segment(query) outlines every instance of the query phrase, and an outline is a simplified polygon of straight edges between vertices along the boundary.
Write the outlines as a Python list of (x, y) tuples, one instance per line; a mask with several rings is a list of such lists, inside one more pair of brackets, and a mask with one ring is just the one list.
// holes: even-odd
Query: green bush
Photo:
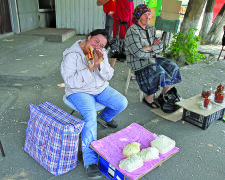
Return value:
[(186, 63), (192, 63), (190, 64), (196, 63), (200, 61), (200, 59), (204, 58), (204, 55), (198, 53), (198, 49), (197, 49), (199, 44), (198, 41), (200, 38), (199, 36), (195, 35), (195, 31), (198, 30), (194, 27), (192, 27), (185, 33), (181, 33), (181, 32), (174, 34), (173, 35), (174, 40), (171, 41), (171, 45), (168, 48), (167, 52), (166, 53), (165, 52), (166, 56), (170, 56), (172, 58), (179, 60), (178, 58), (181, 56), (185, 56), (186, 57), (185, 60)]

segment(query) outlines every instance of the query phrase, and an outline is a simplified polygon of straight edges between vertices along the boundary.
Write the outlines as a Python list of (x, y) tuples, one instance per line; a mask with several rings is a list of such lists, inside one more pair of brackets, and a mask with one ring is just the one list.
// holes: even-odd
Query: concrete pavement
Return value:
[[(72, 111), (64, 105), (62, 98), (64, 94), (63, 81), (60, 74), (59, 69), (63, 50), (70, 46), (75, 41), (85, 36), (75, 36), (62, 43), (51, 43), (43, 40), (41, 37), (20, 35), (24, 37), (18, 37), (14, 35), (0, 40), (1, 49), (0, 54), (0, 77), (0, 140), (2, 141), (6, 156), (4, 158), (0, 156), (0, 180), (22, 179), (27, 180), (50, 180), (57, 179), (74, 180), (87, 179), (83, 166), (82, 158), (79, 156), (80, 162), (78, 166), (73, 170), (58, 177), (52, 175), (28, 155), (23, 150), (26, 127), (29, 116), (29, 112), (28, 107), (29, 103), (36, 105), (49, 101), (67, 112)], [(163, 119), (150, 111), (148, 107), (139, 101), (139, 91), (137, 83), (131, 80), (127, 96), (129, 104), (125, 111), (119, 114), (115, 119), (119, 124), (118, 129), (104, 128), (98, 125), (98, 139), (118, 131), (126, 127), (134, 122), (138, 123), (150, 131), (157, 134), (164, 134), (175, 140), (181, 151), (157, 168), (140, 179), (142, 180), (146, 179), (163, 180), (222, 180), (225, 176), (225, 123), (222, 121), (217, 121), (209, 126), (208, 130), (203, 130), (182, 120), (175, 123)], [(181, 68), (181, 72), (183, 77), (183, 82), (176, 86), (183, 99), (200, 93), (204, 84), (209, 83), (215, 88), (218, 84), (225, 81), (225, 60), (222, 60), (225, 54), (223, 53), (219, 62), (216, 62), (221, 46), (202, 46), (201, 49), (212, 57), (208, 64), (206, 63), (186, 66)], [(115, 72), (114, 76), (110, 82), (111, 86), (124, 94), (125, 85), (128, 71), (127, 64), (118, 62), (115, 66)], [(14, 49), (19, 47), (23, 47), (21, 51)], [(11, 46), (15, 51), (11, 50), (7, 53)], [(75, 113), (78, 118), (81, 118), (79, 114)], [(30, 43), (36, 46), (31, 47)]]

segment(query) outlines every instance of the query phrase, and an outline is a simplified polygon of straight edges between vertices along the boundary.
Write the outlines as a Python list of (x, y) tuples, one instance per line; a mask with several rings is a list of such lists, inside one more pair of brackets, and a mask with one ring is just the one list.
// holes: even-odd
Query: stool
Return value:
[[(127, 93), (130, 81), (131, 76), (134, 76), (134, 74), (132, 73), (130, 68), (129, 67), (128, 74), (125, 90), (125, 95), (127, 95)], [(142, 102), (144, 94), (139, 88), (140, 96), (140, 102)]]
[[(68, 105), (66, 106), (73, 110), (70, 114), (71, 115), (75, 112), (73, 111), (77, 111), (78, 112), (75, 106), (67, 99), (66, 95), (63, 96), (63, 100), (65, 104), (66, 105)], [(100, 111), (104, 109), (105, 107), (105, 106), (97, 102), (96, 103), (96, 111)], [(97, 120), (97, 124), (98, 123), (104, 127), (107, 128), (107, 126), (102, 123), (101, 122)]]
[(0, 149), (3, 157), (5, 157), (5, 155), (4, 150), (0, 139)]
[[(221, 55), (222, 51), (225, 51), (225, 49), (222, 48), (224, 47), (223, 45), (218, 58), (217, 60), (218, 62)], [(224, 58), (225, 58), (225, 57), (224, 56)]]

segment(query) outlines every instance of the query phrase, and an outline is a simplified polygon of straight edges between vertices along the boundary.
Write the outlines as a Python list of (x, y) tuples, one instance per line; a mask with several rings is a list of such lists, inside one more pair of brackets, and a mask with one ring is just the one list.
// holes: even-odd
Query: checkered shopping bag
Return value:
[(83, 121), (75, 117), (70, 115), (61, 109), (54, 105), (49, 102), (42, 103), (44, 104), (36, 106), (29, 104), (29, 118), (26, 131), (24, 150), (40, 164), (51, 173), (57, 176), (67, 172), (71, 170), (77, 166), (78, 162), (77, 156), (78, 154), (79, 139), (79, 135), (84, 125)]

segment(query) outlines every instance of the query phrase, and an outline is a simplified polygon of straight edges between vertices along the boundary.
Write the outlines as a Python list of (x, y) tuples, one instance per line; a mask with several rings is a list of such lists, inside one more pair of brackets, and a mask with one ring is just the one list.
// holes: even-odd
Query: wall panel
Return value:
[(18, 11), (18, 15), (20, 24), (20, 28), (21, 32), (25, 31), (39, 27), (38, 10), (38, 1), (36, 0), (17, 0)]
[[(77, 34), (86, 34), (86, 35), (93, 30), (99, 28), (104, 28), (104, 14), (101, 5), (100, 7), (96, 5), (97, 0), (55, 0), (56, 14), (56, 27), (59, 28), (75, 28)], [(144, 0), (134, 0), (134, 6), (137, 6), (136, 5), (144, 2)]]

